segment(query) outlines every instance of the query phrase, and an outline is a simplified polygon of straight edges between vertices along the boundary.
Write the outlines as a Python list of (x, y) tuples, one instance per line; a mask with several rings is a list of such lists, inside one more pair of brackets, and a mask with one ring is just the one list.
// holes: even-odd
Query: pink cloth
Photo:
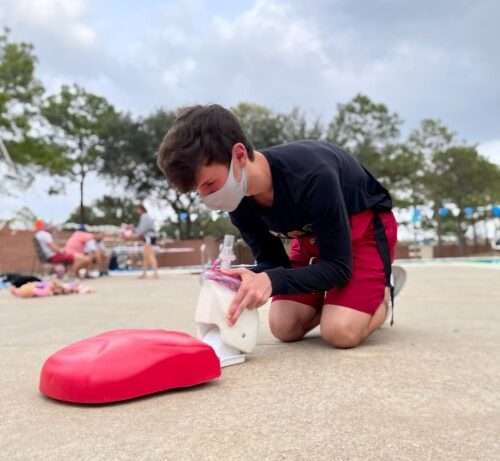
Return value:
[(233, 291), (238, 291), (241, 284), (241, 279), (237, 276), (226, 275), (220, 271), (220, 264), (217, 260), (213, 263), (211, 268), (204, 271), (202, 275), (202, 278), (215, 281), (225, 286)]
[(71, 236), (66, 243), (64, 250), (64, 252), (69, 254), (73, 256), (80, 255), (84, 254), (85, 250), (85, 244), (90, 240), (94, 239), (94, 235), (92, 233), (81, 231), (75, 231)]
[(11, 293), (16, 296), (24, 298), (41, 297), (56, 295), (64, 295), (76, 293), (82, 294), (93, 293), (94, 291), (92, 288), (84, 285), (80, 285), (78, 282), (62, 283), (54, 280), (55, 281), (29, 282), (17, 288), (12, 286)]
[(33, 295), (36, 297), (40, 297), (51, 296), (52, 294), (52, 284), (49, 282), (38, 282), (33, 291)]

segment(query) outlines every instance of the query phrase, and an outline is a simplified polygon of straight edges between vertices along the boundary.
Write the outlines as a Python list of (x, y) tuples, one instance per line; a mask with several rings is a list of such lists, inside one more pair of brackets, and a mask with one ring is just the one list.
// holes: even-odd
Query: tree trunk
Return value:
[(441, 247), (442, 241), (442, 228), (441, 217), (439, 213), (440, 206), (435, 206), (434, 209), (434, 216), (436, 216), (437, 226), (436, 230), (437, 236), (437, 243), (439, 248)]
[(456, 220), (456, 225), (458, 241), (459, 245), (460, 255), (463, 256), (465, 252), (465, 247), (466, 245), (464, 232), (462, 226), (462, 220), (460, 216), (458, 216)]
[(437, 241), (438, 247), (441, 247), (442, 243), (442, 230), (441, 217), (438, 217), (437, 220)]
[(184, 224), (182, 220), (182, 210), (176, 209), (177, 221), (178, 239), (182, 241), (185, 237), (185, 235)]
[(190, 213), (186, 212), (187, 213), (186, 226), (186, 239), (192, 239), (192, 224), (191, 217)]
[(178, 220), (177, 224), (178, 230), (178, 236), (179, 240), (183, 240), (184, 239), (184, 235), (183, 224), (178, 214)]
[(477, 251), (478, 243), (479, 245), (478, 239), (477, 226), (477, 222), (474, 220), (472, 220), (473, 237), (474, 245), (474, 251)]
[(85, 220), (84, 199), (84, 188), (85, 174), (84, 172), (81, 176), (80, 181), (80, 223), (81, 225), (85, 224)]

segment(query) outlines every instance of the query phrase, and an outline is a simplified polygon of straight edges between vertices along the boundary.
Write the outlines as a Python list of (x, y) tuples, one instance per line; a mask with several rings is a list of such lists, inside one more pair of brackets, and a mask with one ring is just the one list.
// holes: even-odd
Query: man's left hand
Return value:
[(250, 309), (258, 308), (267, 302), (272, 293), (272, 287), (270, 277), (265, 273), (255, 273), (247, 269), (241, 268), (235, 269), (227, 269), (221, 270), (224, 274), (232, 276), (239, 276), (241, 280), (241, 285), (230, 306), (227, 313), (227, 320), (230, 325), (234, 325), (245, 308)]

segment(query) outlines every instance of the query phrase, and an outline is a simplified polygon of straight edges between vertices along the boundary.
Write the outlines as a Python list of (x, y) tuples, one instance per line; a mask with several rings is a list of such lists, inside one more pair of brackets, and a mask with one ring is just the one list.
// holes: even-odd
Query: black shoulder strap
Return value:
[(391, 318), (390, 325), (392, 326), (394, 322), (394, 288), (391, 277), (392, 271), (390, 252), (387, 238), (384, 226), (377, 211), (375, 211), (373, 220), (376, 245), (384, 266), (385, 280), (385, 286), (389, 287), (391, 302)]

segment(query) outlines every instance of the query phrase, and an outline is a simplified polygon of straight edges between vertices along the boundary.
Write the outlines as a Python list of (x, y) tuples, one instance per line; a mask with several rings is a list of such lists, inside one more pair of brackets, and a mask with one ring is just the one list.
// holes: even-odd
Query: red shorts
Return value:
[(55, 255), (48, 259), (49, 262), (55, 264), (63, 264), (68, 265), (73, 264), (74, 260), (74, 256), (70, 254), (63, 252), (59, 252), (55, 254)]
[[(326, 292), (290, 295), (275, 295), (272, 300), (290, 300), (302, 303), (320, 310), (324, 304), (344, 306), (373, 315), (384, 299), (385, 293), (385, 276), (383, 263), (375, 241), (372, 209), (350, 216), (353, 261), (352, 276), (348, 283), (341, 287), (331, 289)], [(319, 257), (319, 250), (312, 236), (295, 238), (291, 242), (289, 255), (292, 267), (302, 267), (309, 264), (311, 257)], [(391, 258), (393, 262), (397, 240), (397, 222), (392, 212), (385, 212), (378, 214), (385, 228)]]

